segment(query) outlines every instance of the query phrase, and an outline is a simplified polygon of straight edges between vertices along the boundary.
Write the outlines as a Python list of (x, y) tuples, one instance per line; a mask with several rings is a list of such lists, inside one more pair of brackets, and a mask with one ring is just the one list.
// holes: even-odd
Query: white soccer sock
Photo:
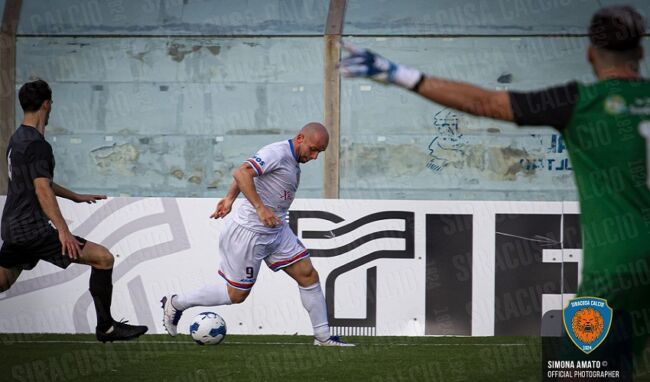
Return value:
[(176, 295), (172, 300), (172, 306), (179, 310), (184, 310), (196, 306), (211, 306), (228, 305), (232, 304), (231, 300), (228, 294), (226, 281), (222, 277), (218, 277), (216, 281), (201, 288), (184, 294)]
[(309, 314), (314, 331), (314, 335), (318, 340), (323, 341), (327, 340), (330, 336), (327, 314), (326, 302), (319, 282), (307, 287), (299, 287), (301, 300), (303, 305)]

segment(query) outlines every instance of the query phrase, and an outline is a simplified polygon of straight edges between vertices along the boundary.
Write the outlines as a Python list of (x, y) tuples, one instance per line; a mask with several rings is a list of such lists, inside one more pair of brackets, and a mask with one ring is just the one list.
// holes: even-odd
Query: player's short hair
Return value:
[(19, 91), (19, 102), (24, 112), (31, 112), (36, 111), (40, 108), (44, 101), (52, 99), (52, 92), (48, 83), (41, 79), (39, 79), (23, 84)]
[(645, 33), (645, 25), (643, 17), (631, 6), (623, 5), (607, 6), (600, 9), (593, 15), (589, 28), (589, 37), (592, 44), (598, 48), (614, 51), (627, 51), (635, 49), (640, 46), (641, 39)]

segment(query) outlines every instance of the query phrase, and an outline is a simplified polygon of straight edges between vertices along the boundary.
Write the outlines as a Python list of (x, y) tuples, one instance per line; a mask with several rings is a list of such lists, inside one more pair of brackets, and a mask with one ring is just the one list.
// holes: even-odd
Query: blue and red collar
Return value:
[(291, 152), (295, 160), (298, 161), (298, 158), (295, 151), (292, 141), (292, 139), (289, 139), (288, 141), (290, 149)]

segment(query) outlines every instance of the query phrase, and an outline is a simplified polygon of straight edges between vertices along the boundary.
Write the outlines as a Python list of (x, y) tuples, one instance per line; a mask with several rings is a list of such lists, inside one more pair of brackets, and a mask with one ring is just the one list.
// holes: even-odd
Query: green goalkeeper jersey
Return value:
[(650, 188), (648, 175), (650, 148), (650, 81), (609, 79), (588, 85), (574, 82), (561, 86), (528, 93), (511, 92), (510, 96), (515, 122), (521, 125), (549, 125), (558, 129), (563, 135), (575, 176), (580, 202), (583, 255), (583, 276), (602, 272), (622, 274), (635, 272), (639, 266), (644, 266), (650, 257)]

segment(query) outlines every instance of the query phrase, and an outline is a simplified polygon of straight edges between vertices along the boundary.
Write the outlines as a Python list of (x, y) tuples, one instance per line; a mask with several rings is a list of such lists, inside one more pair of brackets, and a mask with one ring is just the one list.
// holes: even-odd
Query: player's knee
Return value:
[(0, 276), (0, 293), (7, 291), (12, 285), (14, 283), (15, 279), (11, 277), (6, 277)]
[(18, 277), (20, 273), (20, 271), (10, 271), (0, 270), (0, 293), (7, 291), (14, 283)]
[(304, 282), (305, 286), (313, 285), (319, 281), (319, 275), (315, 268), (312, 267), (310, 271), (306, 273), (305, 277), (304, 278)]
[(244, 291), (232, 288), (229, 288), (228, 291), (229, 296), (232, 303), (233, 304), (239, 304), (245, 301), (250, 292), (251, 291)]
[(113, 268), (114, 262), (114, 257), (107, 248), (101, 246), (99, 252), (97, 259), (96, 267), (102, 269), (109, 269)]
[(234, 304), (239, 304), (245, 301), (247, 297), (247, 295), (238, 295), (231, 297), (231, 302)]

